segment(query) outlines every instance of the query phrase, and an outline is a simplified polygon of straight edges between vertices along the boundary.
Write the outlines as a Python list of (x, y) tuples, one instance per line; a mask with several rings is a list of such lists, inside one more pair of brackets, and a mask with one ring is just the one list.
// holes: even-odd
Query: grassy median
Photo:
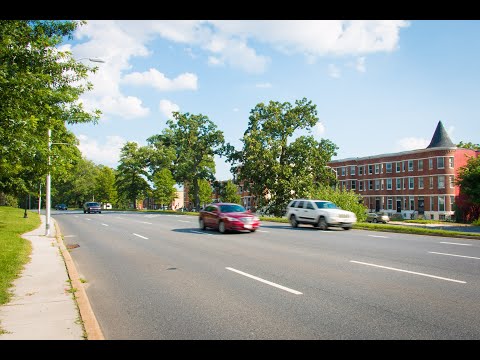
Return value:
[(24, 267), (29, 261), (32, 248), (30, 242), (20, 236), (39, 227), (41, 223), (38, 213), (31, 212), (27, 212), (28, 217), (24, 218), (24, 210), (5, 206), (0, 206), (0, 305), (8, 303), (12, 295), (11, 288), (13, 282), (20, 274)]

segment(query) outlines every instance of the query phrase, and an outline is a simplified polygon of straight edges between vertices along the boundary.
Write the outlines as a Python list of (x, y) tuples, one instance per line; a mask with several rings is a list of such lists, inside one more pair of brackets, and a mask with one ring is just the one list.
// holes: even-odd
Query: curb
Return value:
[(62, 239), (59, 227), (55, 220), (54, 224), (56, 232), (56, 239), (65, 262), (69, 278), (70, 278), (72, 287), (76, 289), (75, 296), (75, 300), (77, 304), (86, 334), (87, 334), (87, 340), (105, 340), (103, 334), (94, 314), (84, 288), (83, 284), (80, 279), (72, 258)]

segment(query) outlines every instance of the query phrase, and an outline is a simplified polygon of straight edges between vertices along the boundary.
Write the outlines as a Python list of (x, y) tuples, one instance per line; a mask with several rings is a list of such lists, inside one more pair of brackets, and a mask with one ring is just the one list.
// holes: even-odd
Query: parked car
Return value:
[(289, 202), (287, 209), (286, 216), (292, 227), (296, 228), (300, 224), (309, 224), (326, 231), (329, 227), (341, 227), (345, 230), (349, 230), (357, 220), (355, 213), (338, 208), (334, 203), (324, 200), (300, 199), (296, 199)]
[(199, 213), (199, 225), (200, 229), (204, 230), (208, 228), (218, 229), (219, 233), (224, 233), (228, 231), (240, 231), (247, 230), (254, 233), (260, 226), (260, 221), (258, 217), (249, 210), (247, 210), (241, 205), (233, 203), (213, 203), (204, 207)]
[(85, 202), (83, 206), (83, 209), (84, 213), (101, 213), (101, 207), (100, 203), (96, 202)]
[(384, 213), (378, 212), (376, 212), (371, 213), (367, 213), (367, 216), (366, 221), (369, 222), (376, 223), (380, 223), (380, 222), (385, 224), (390, 221), (390, 219), (388, 215)]
[(55, 207), (56, 210), (68, 210), (67, 205), (65, 204), (57, 204)]

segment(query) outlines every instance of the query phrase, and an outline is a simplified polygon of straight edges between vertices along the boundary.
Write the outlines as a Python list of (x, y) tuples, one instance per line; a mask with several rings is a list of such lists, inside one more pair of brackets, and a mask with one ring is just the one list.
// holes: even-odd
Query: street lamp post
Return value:
[[(46, 179), (46, 221), (45, 236), (50, 236), (50, 230), (51, 196), (51, 182), (50, 167), (51, 163), (50, 156), (51, 145), (56, 144), (69, 144), (67, 143), (51, 143), (51, 129), (48, 129), (48, 165)], [(83, 58), (77, 59), (77, 61), (84, 60), (88, 60), (92, 62), (101, 63), (105, 63), (105, 61), (101, 59), (97, 58), (90, 58), (87, 57)]]

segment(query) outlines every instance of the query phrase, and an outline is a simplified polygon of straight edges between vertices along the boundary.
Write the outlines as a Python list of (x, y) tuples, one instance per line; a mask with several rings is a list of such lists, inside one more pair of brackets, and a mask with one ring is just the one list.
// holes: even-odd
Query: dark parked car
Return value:
[(85, 204), (84, 202), (83, 209), (84, 213), (101, 213), (101, 207), (100, 203), (96, 202), (86, 202)]
[(228, 231), (239, 231), (246, 230), (253, 232), (260, 227), (260, 221), (258, 217), (249, 210), (246, 210), (242, 205), (231, 203), (213, 203), (208, 205), (199, 212), (199, 226), (202, 230), (209, 228), (218, 229), (220, 233), (224, 233)]
[(57, 204), (55, 207), (56, 210), (68, 210), (67, 205), (65, 204)]

